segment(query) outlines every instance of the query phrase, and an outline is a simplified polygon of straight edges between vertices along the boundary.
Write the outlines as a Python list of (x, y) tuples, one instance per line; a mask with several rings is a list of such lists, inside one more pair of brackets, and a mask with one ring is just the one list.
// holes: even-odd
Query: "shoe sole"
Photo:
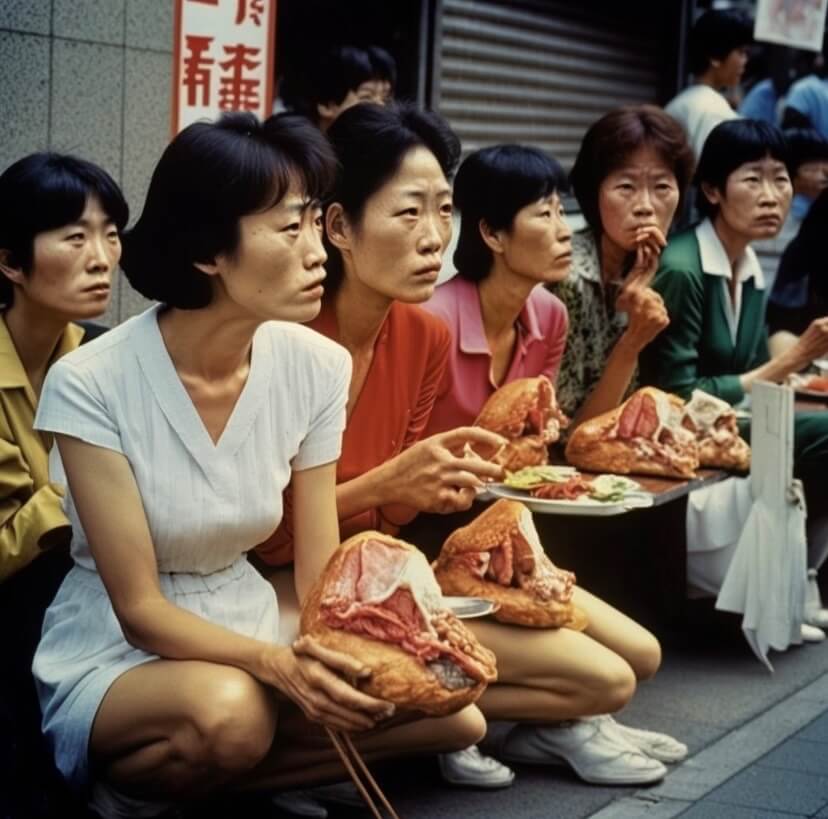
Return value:
[(513, 754), (501, 753), (500, 757), (504, 762), (537, 766), (553, 765), (566, 767), (573, 771), (582, 780), (591, 784), (608, 785), (640, 785), (653, 784), (662, 781), (667, 772), (660, 773), (657, 777), (650, 775), (646, 778), (625, 777), (621, 778), (602, 778), (585, 775), (574, 765), (564, 758), (550, 753), (542, 761), (534, 758), (526, 758)]
[(441, 774), (443, 782), (454, 787), (459, 787), (471, 789), (488, 790), (495, 790), (508, 788), (514, 783), (515, 777), (514, 775), (508, 780), (492, 783), (485, 783), (477, 781), (466, 781), (449, 778)]

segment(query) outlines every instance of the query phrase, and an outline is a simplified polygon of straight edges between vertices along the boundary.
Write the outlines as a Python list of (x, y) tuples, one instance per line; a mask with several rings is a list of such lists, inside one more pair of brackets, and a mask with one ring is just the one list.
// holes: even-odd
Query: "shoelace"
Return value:
[[(336, 731), (326, 727), (327, 732), (345, 767), (358, 790), (375, 819), (384, 819), (382, 814), (370, 792), (371, 790), (392, 819), (400, 819), (367, 767), (364, 761), (347, 733)], [(360, 775), (365, 778), (365, 783), (361, 779)]]

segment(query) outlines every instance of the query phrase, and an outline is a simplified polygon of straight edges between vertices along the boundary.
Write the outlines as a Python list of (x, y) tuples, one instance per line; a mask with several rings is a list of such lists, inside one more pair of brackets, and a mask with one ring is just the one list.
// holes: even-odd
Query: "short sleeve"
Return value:
[(124, 453), (119, 427), (107, 402), (103, 391), (91, 373), (82, 370), (67, 359), (62, 359), (51, 367), (45, 380), (34, 423), (35, 429), (71, 436), (91, 444)]
[(313, 393), (315, 405), (311, 409), (311, 418), (307, 433), (292, 463), (293, 470), (304, 470), (332, 462), (338, 459), (341, 452), (342, 438), (346, 420), (346, 410), (352, 367), (350, 355), (342, 347), (331, 351), (330, 359), (324, 367), (313, 367), (316, 384)]

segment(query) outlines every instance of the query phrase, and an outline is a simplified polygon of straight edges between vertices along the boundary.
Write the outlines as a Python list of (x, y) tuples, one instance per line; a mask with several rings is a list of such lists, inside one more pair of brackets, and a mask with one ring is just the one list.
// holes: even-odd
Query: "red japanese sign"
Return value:
[(271, 113), (273, 98), (273, 68), (275, 49), (276, 0), (176, 0), (175, 16), (172, 127), (173, 135), (198, 119), (213, 119), (224, 111), (251, 111), (263, 118)]

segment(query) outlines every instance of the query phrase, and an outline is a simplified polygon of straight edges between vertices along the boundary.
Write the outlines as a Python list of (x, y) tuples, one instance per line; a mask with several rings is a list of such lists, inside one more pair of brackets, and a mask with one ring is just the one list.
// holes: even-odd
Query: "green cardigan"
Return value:
[(744, 396), (739, 376), (765, 363), (769, 358), (764, 317), (765, 300), (763, 291), (756, 288), (752, 278), (743, 284), (740, 315), (735, 346), (732, 340), (725, 307), (726, 296), (720, 276), (706, 275), (702, 272), (699, 246), (693, 229), (673, 237), (662, 254), (659, 268), (652, 286), (663, 297), (671, 322), (643, 352), (640, 361), (641, 381), (688, 398), (694, 388), (699, 388), (732, 404), (738, 403)]

